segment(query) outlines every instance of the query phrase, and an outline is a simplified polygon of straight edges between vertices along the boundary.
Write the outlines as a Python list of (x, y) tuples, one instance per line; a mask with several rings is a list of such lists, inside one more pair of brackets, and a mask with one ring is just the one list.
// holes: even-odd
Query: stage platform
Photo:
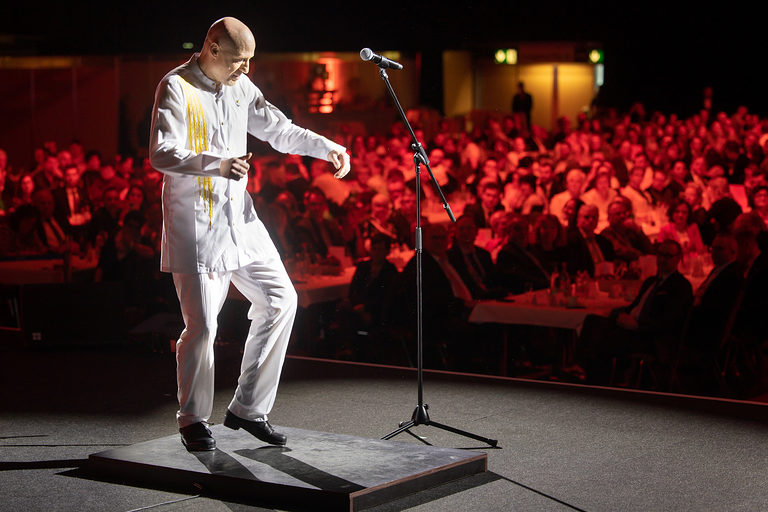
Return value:
[[(426, 371), (423, 392), (431, 420), (499, 440), (500, 449), (424, 424), (411, 430), (437, 447), (487, 455), (487, 470), (440, 484), (364, 509), (368, 512), (455, 512), (476, 511), (591, 512), (700, 511), (704, 510), (747, 511), (768, 510), (768, 435), (768, 406), (764, 403), (735, 401)], [(175, 424), (176, 402), (175, 361), (171, 355), (117, 350), (58, 350), (5, 353), (7, 363), (0, 372), (0, 506), (0, 511), (55, 511), (250, 512), (320, 510), (324, 508), (209, 495), (198, 477), (187, 480), (200, 486), (171, 488), (143, 467), (149, 481), (143, 484), (88, 472), (92, 455), (168, 439), (168, 449), (188, 462), (200, 475), (216, 475), (199, 459), (183, 450)], [(230, 444), (221, 425), (239, 373), (239, 354), (217, 353), (216, 392), (212, 417), (221, 455), (211, 455), (218, 467), (229, 467), (237, 478), (253, 481), (282, 464), (281, 477), (305, 487), (341, 488), (347, 482), (366, 488), (375, 486), (374, 474), (360, 480), (351, 473), (336, 472), (316, 454), (306, 453), (297, 431), (329, 432), (374, 443), (410, 417), (417, 400), (415, 370), (288, 357), (270, 422), (290, 432), (289, 452), (252, 442), (242, 447)], [(409, 453), (420, 453), (426, 446), (405, 433), (391, 440)], [(366, 464), (377, 465), (379, 456), (367, 456)]]
[(279, 428), (288, 436), (289, 442), (285, 447), (272, 446), (259, 441), (243, 430), (235, 431), (218, 424), (211, 429), (217, 443), (216, 451), (188, 453), (176, 435), (92, 454), (83, 469), (92, 478), (165, 488), (172, 490), (184, 490), (222, 499), (232, 499), (262, 506), (345, 511), (358, 510), (387, 502), (464, 477), (484, 472), (487, 468), (487, 454), (474, 451), (440, 448), (284, 427)]

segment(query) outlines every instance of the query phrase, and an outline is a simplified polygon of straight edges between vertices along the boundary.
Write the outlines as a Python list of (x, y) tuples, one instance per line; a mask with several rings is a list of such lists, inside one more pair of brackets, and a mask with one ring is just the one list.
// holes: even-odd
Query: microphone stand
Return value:
[(421, 165), (425, 166), (442, 202), (444, 208), (452, 223), (456, 220), (429, 164), (429, 160), (423, 147), (418, 140), (392, 87), (384, 66), (380, 65), (379, 72), (411, 137), (417, 187), (416, 194), (416, 218), (415, 241), (417, 308), (417, 376), (418, 402), (410, 420), (399, 422), (399, 428), (381, 438), (387, 440), (403, 432), (407, 433), (425, 444), (430, 445), (425, 439), (411, 432), (410, 428), (421, 425), (431, 426), (480, 441), (494, 447), (498, 444), (497, 440), (484, 437), (449, 426), (431, 420), (427, 411), (429, 407), (423, 401), (423, 337), (422, 332), (423, 314), (422, 307), (423, 299), (422, 276), (422, 242), (421, 219)]

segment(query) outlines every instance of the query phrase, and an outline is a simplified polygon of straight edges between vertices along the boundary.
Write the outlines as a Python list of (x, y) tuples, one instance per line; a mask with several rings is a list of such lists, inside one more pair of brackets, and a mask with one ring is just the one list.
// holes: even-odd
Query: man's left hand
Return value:
[(337, 150), (332, 150), (328, 155), (328, 161), (332, 163), (337, 170), (334, 174), (334, 178), (340, 179), (344, 177), (350, 170), (350, 160), (349, 156), (346, 152), (342, 152)]

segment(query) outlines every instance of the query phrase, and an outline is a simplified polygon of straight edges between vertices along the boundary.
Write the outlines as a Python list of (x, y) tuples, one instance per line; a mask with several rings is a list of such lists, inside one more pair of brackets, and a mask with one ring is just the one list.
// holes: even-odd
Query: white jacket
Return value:
[(153, 111), (150, 146), (150, 160), (153, 167), (164, 173), (162, 198), (163, 212), (163, 227), (161, 251), (161, 271), (184, 273), (203, 273), (235, 270), (253, 261), (278, 254), (265, 228), (257, 216), (246, 188), (247, 179), (233, 180), (221, 177), (219, 171), (221, 160), (247, 154), (247, 133), (267, 142), (278, 151), (309, 156), (325, 160), (332, 149), (346, 151), (343, 147), (311, 131), (296, 126), (264, 98), (260, 90), (243, 74), (233, 86), (217, 85), (203, 74), (197, 63), (197, 53), (189, 61), (168, 73), (157, 86)]

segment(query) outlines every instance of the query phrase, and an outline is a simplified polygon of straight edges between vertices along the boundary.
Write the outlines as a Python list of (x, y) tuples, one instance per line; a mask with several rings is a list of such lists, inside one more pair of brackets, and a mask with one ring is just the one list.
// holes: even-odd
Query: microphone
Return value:
[(369, 48), (365, 48), (360, 51), (360, 56), (363, 61), (371, 61), (377, 65), (381, 68), (389, 68), (399, 70), (403, 68), (402, 64), (391, 60), (383, 56), (379, 55), (375, 53)]

